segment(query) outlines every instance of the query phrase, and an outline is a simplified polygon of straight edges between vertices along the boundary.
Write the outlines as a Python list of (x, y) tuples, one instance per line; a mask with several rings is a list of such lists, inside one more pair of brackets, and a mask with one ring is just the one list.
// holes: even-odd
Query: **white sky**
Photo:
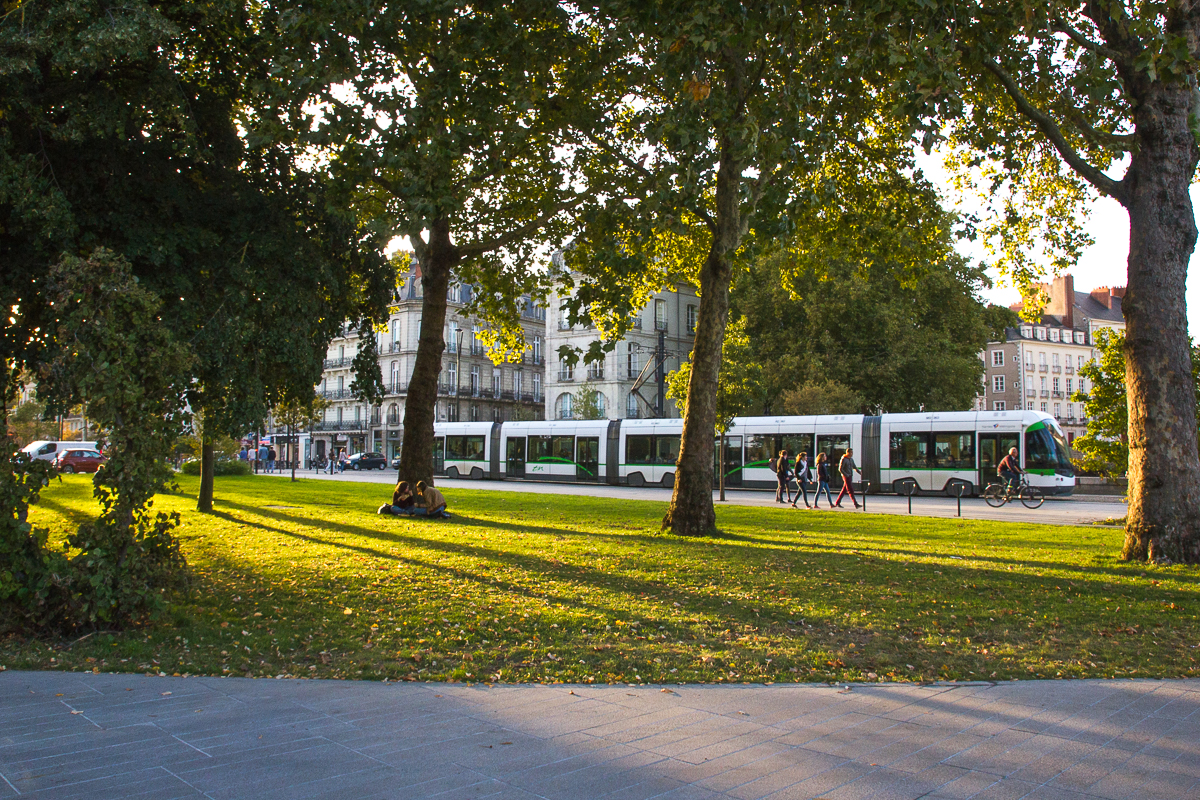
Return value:
[[(1126, 286), (1129, 229), (1128, 216), (1122, 206), (1111, 198), (1097, 197), (1092, 206), (1092, 211), (1085, 227), (1095, 243), (1084, 251), (1076, 267), (1071, 270), (1076, 291), (1086, 292), (1100, 286)], [(965, 209), (976, 207), (969, 199), (960, 204), (942, 166), (940, 155), (936, 152), (929, 156), (918, 150), (917, 164), (940, 190), (944, 207)], [(1194, 252), (1189, 267), (1186, 292), (1189, 334), (1200, 339), (1200, 260)], [(1020, 300), (1017, 290), (1001, 283), (997, 272), (990, 271), (996, 287), (984, 293), (986, 301), (1007, 306)], [(982, 242), (964, 242), (959, 245), (959, 251), (976, 261), (988, 261)], [(1192, 207), (1200, 209), (1200, 186), (1192, 186)]]

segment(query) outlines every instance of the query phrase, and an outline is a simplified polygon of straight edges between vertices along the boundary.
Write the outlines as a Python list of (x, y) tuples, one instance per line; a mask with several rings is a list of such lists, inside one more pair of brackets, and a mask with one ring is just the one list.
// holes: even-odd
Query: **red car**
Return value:
[(67, 474), (78, 472), (96, 472), (107, 459), (101, 453), (93, 449), (65, 449), (60, 451), (53, 462), (58, 471)]

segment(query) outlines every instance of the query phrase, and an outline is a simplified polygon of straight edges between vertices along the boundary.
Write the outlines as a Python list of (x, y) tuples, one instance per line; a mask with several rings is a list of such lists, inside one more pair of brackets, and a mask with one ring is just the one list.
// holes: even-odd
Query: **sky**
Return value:
[[(1128, 216), (1121, 205), (1111, 198), (1098, 197), (1092, 204), (1091, 214), (1085, 227), (1095, 243), (1083, 252), (1075, 268), (1071, 270), (1076, 291), (1085, 292), (1101, 286), (1126, 286), (1129, 227)], [(939, 189), (945, 208), (968, 208), (972, 205), (969, 198), (963, 203), (950, 184), (936, 151), (929, 157), (918, 151), (918, 165)], [(1200, 260), (1194, 252), (1189, 267), (1186, 292), (1189, 334), (1195, 338), (1200, 337)], [(991, 275), (996, 287), (984, 293), (985, 300), (1007, 306), (1020, 300), (1020, 295), (1012, 286), (1002, 284), (998, 274), (993, 271)], [(979, 242), (961, 242), (959, 248), (962, 253), (977, 261), (988, 261), (987, 254)], [(1200, 207), (1200, 187), (1192, 186), (1193, 209)]]

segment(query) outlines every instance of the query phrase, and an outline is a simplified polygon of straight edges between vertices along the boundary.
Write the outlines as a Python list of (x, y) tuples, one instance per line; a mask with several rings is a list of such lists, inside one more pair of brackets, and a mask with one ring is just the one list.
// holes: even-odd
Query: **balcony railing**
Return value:
[(1068, 365), (1066, 366), (1065, 367), (1065, 373), (1069, 375), (1074, 374), (1074, 369), (1072, 366)]
[(544, 365), (545, 361), (544, 356), (539, 354), (537, 355), (532, 355), (530, 363), (534, 365)]
[(1027, 397), (1036, 397), (1036, 390), (1031, 388), (1027, 388), (1025, 393)]
[(654, 327), (655, 331), (659, 331), (668, 332), (668, 323), (665, 321), (656, 321)]
[(1056, 399), (1063, 399), (1065, 394), (1061, 391), (1052, 391), (1051, 396)]
[(340, 357), (339, 358), (327, 359), (324, 360), (323, 365), (325, 369), (344, 367), (352, 364), (353, 358)]
[(573, 371), (571, 370), (560, 370), (558, 376), (559, 382), (569, 382), (574, 380)]
[(392, 341), (387, 343), (385, 352), (390, 354), (399, 352), (402, 350), (402, 346), (400, 342), (396, 341)]
[(313, 427), (313, 431), (342, 431), (365, 432), (367, 427), (364, 421), (321, 421), (316, 423)]
[(317, 396), (331, 400), (347, 399), (355, 397), (353, 391), (349, 389), (332, 389), (316, 392)]
[(1049, 371), (1049, 366), (1046, 364), (1039, 364), (1039, 368), (1038, 371), (1041, 372), (1045, 373)]
[(588, 379), (589, 381), (596, 380), (604, 380), (604, 371), (601, 367), (601, 369), (589, 369), (587, 373)]
[(1043, 389), (1041, 390), (1040, 391), (1040, 397), (1045, 398), (1049, 397), (1051, 395), (1050, 394), (1049, 390)]
[(486, 352), (486, 348), (480, 343), (472, 342), (470, 346), (470, 355), (481, 355)]
[(1062, 368), (1058, 365), (1054, 365), (1052, 369), (1052, 372), (1058, 374), (1062, 372)]
[(1034, 366), (1032, 362), (1027, 362), (1025, 365), (1025, 370), (1029, 372), (1033, 372), (1034, 370)]

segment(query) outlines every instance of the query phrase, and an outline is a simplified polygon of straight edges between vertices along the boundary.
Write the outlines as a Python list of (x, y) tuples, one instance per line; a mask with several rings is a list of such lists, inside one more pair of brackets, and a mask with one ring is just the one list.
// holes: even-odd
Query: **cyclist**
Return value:
[(1019, 466), (1019, 452), (1017, 447), (1012, 447), (1007, 454), (1000, 462), (997, 467), (997, 475), (1004, 480), (1007, 492), (1011, 493), (1017, 489), (1022, 471)]

